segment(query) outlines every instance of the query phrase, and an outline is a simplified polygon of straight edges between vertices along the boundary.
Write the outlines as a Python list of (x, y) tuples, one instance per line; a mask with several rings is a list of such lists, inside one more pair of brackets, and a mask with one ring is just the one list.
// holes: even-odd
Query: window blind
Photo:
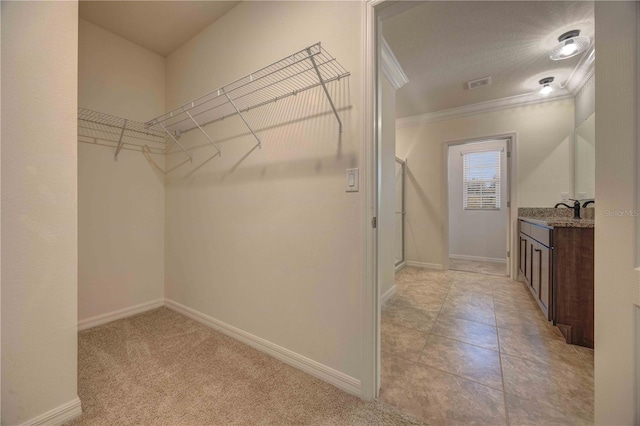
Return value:
[(469, 210), (500, 209), (500, 158), (501, 150), (492, 151), (472, 152), (463, 154), (463, 203), (464, 209)]

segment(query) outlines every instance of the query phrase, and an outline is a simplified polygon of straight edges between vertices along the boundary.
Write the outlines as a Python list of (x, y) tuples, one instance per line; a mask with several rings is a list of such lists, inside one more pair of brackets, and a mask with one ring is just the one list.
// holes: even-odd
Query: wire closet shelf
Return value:
[(202, 128), (207, 125), (237, 115), (239, 116), (261, 147), (261, 140), (245, 116), (248, 111), (316, 87), (321, 86), (337, 119), (340, 133), (343, 125), (326, 84), (338, 80), (351, 74), (333, 57), (318, 42), (289, 56), (206, 94), (182, 106), (146, 122), (144, 127), (157, 133), (163, 132), (175, 141), (183, 133), (196, 129), (200, 130), (220, 154), (220, 150), (213, 140)]
[(144, 151), (155, 154), (166, 154), (174, 143), (165, 132), (146, 127), (144, 123), (135, 121), (104, 113), (82, 108), (78, 108), (78, 141), (108, 146), (115, 148), (114, 159), (117, 159), (118, 155), (123, 148), (131, 150)]
[(260, 148), (262, 141), (245, 115), (248, 111), (317, 87), (322, 87), (337, 121), (340, 133), (343, 129), (341, 119), (326, 84), (351, 75), (348, 71), (318, 43), (310, 46), (250, 74), (204, 95), (178, 108), (143, 123), (92, 110), (82, 108), (78, 109), (78, 141), (115, 147), (114, 160), (122, 149), (134, 150), (157, 154), (167, 154), (176, 145), (192, 162), (192, 156), (179, 141), (181, 134), (195, 129), (199, 130), (216, 150), (216, 155), (221, 155), (221, 151), (211, 136), (204, 130), (203, 126), (237, 115), (255, 138)]

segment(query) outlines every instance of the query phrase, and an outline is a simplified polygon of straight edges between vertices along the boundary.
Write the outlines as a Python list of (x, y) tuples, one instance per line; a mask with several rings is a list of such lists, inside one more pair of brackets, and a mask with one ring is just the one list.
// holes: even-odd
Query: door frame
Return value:
[(402, 256), (400, 262), (396, 262), (395, 267), (397, 272), (401, 268), (406, 264), (405, 254), (404, 239), (405, 222), (406, 208), (405, 204), (406, 198), (406, 171), (407, 165), (406, 160), (399, 159), (396, 155), (395, 159), (396, 163), (400, 163), (402, 168), (402, 172), (401, 176), (402, 180), (401, 209), (401, 212), (395, 212), (395, 214), (401, 214), (402, 224), (402, 233), (401, 238), (402, 252)]
[(507, 275), (513, 279), (517, 279), (517, 260), (515, 257), (513, 248), (517, 246), (515, 242), (514, 232), (516, 235), (517, 225), (517, 185), (512, 184), (516, 176), (516, 161), (512, 161), (516, 156), (516, 148), (517, 132), (509, 132), (509, 133), (450, 141), (443, 142), (442, 208), (443, 220), (443, 270), (449, 270), (449, 250), (450, 246), (449, 235), (449, 182), (448, 178), (449, 172), (449, 149), (454, 146), (502, 140), (506, 140), (507, 149), (506, 153), (507, 173), (507, 234), (505, 243), (508, 254), (507, 259)]
[(449, 270), (449, 184), (448, 180), (449, 166), (449, 148), (453, 146), (482, 142), (501, 140), (507, 140), (507, 173), (508, 217), (506, 247), (509, 254), (507, 258), (508, 274), (510, 278), (516, 280), (518, 276), (517, 265), (517, 257), (514, 252), (514, 248), (518, 246), (515, 240), (517, 236), (517, 220), (518, 216), (517, 187), (513, 182), (517, 182), (517, 132), (514, 131), (505, 133), (450, 141), (445, 141), (442, 145), (443, 169), (442, 180), (442, 204), (443, 226), (443, 270)]
[(378, 154), (380, 141), (379, 132), (381, 128), (378, 118), (378, 100), (377, 39), (377, 26), (378, 22), (377, 9), (387, 0), (365, 0), (362, 5), (363, 51), (362, 59), (363, 77), (362, 103), (363, 115), (363, 129), (362, 174), (364, 193), (362, 199), (364, 250), (363, 266), (364, 270), (362, 322), (361, 396), (365, 400), (372, 400), (378, 397), (380, 384), (380, 314), (377, 252), (378, 242), (377, 228), (372, 221), (377, 220), (378, 204), (378, 186), (380, 171)]

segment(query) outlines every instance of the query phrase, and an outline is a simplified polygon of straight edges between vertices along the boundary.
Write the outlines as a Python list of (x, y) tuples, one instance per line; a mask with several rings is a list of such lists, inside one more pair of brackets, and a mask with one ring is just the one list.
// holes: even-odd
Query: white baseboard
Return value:
[(380, 302), (380, 306), (384, 306), (387, 301), (395, 294), (397, 289), (395, 284), (394, 283), (382, 296), (381, 294)]
[(424, 268), (442, 270), (444, 269), (443, 265), (441, 264), (424, 263), (424, 262), (411, 261), (407, 260), (406, 262), (406, 266), (411, 266), (413, 267)]
[(81, 320), (78, 323), (78, 331), (80, 331), (88, 329), (120, 319), (160, 307), (164, 305), (164, 299), (158, 299), (153, 301), (147, 302), (137, 305), (118, 310)]
[(403, 269), (406, 265), (406, 261), (403, 261), (395, 267), (395, 271), (396, 273)]
[(45, 413), (25, 422), (20, 426), (59, 426), (73, 419), (82, 414), (81, 402), (79, 398), (77, 397), (72, 400)]
[(497, 263), (506, 264), (508, 260), (504, 259), (494, 258), (483, 257), (473, 256), (461, 255), (451, 254), (448, 256), (452, 259), (465, 260), (479, 261)]
[(232, 326), (179, 303), (169, 299), (165, 299), (165, 306), (233, 338), (257, 349), (283, 362), (311, 375), (353, 395), (360, 397), (362, 396), (361, 381), (280, 346)]

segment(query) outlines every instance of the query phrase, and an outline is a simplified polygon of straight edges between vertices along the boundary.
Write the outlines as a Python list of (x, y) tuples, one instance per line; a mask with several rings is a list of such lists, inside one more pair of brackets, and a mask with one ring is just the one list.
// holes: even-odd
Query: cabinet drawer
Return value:
[(521, 232), (526, 235), (531, 235), (531, 231), (532, 225), (529, 223), (521, 220), (519, 221), (520, 225), (520, 232)]
[(531, 225), (530, 230), (530, 236), (542, 244), (548, 247), (551, 247), (551, 231), (550, 229), (534, 225)]

